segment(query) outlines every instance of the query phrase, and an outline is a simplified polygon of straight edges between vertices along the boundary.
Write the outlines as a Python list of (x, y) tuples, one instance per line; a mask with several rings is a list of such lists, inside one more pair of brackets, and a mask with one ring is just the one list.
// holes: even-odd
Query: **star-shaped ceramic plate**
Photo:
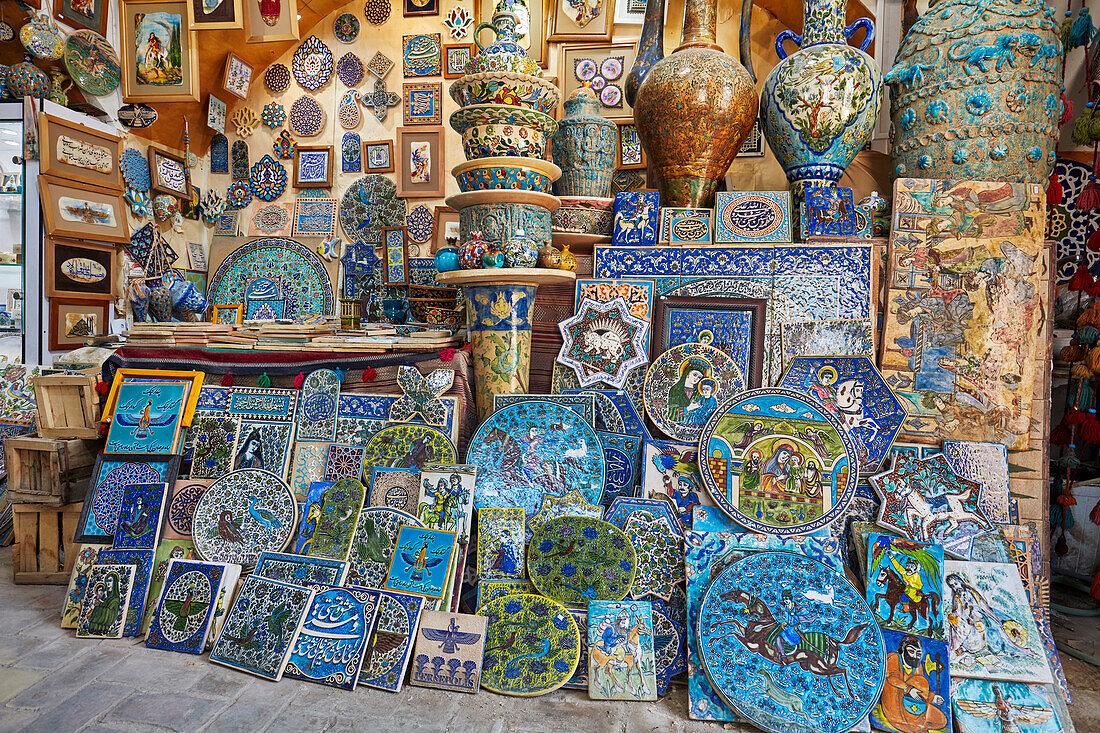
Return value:
[(649, 326), (648, 322), (631, 314), (629, 306), (624, 297), (620, 296), (606, 302), (601, 302), (588, 298), (583, 299), (575, 315), (559, 323), (559, 330), (564, 341), (556, 361), (574, 370), (582, 387), (586, 387), (602, 382), (619, 388), (623, 387), (630, 371), (645, 364), (647, 360), (645, 341)]

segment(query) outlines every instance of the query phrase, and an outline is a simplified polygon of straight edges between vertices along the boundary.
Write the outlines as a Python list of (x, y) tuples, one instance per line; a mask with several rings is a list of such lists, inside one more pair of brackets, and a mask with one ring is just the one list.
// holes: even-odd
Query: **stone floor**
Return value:
[[(11, 581), (11, 555), (0, 549), (0, 732), (25, 730), (58, 733), (74, 731), (296, 731), (300, 733), (362, 730), (429, 731), (541, 731), (593, 733), (599, 731), (721, 731), (722, 727), (686, 719), (686, 688), (678, 687), (658, 703), (628, 703), (592, 701), (581, 691), (563, 691), (535, 698), (510, 698), (483, 691), (476, 696), (407, 687), (398, 695), (363, 688), (351, 693), (293, 680), (273, 683), (214, 665), (200, 657), (149, 650), (138, 640), (81, 640), (58, 626), (63, 586), (15, 586)], [(1070, 708), (1079, 733), (1100, 731), (1100, 670), (1067, 656), (1063, 661), (1077, 702)], [(1067, 638), (1098, 638), (1094, 622), (1077, 619)], [(1068, 628), (1055, 621), (1056, 634)]]

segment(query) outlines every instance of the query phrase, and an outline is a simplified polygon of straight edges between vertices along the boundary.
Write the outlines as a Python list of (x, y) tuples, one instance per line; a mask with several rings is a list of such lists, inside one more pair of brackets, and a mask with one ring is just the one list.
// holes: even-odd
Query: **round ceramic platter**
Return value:
[(343, 13), (334, 18), (333, 29), (334, 37), (340, 42), (346, 44), (353, 43), (359, 35), (361, 26), (360, 22), (354, 14), (350, 13)]
[(767, 552), (750, 555), (725, 569), (712, 583), (702, 599), (698, 623), (699, 650), (705, 674), (723, 700), (755, 726), (776, 733), (841, 733), (854, 727), (878, 701), (884, 678), (885, 650), (881, 633), (861, 594), (841, 574), (808, 558), (788, 553)]
[(273, 93), (280, 93), (286, 90), (289, 86), (291, 79), (290, 71), (287, 66), (281, 63), (275, 63), (268, 67), (264, 75), (264, 82), (267, 89)]
[(293, 492), (287, 484), (274, 474), (260, 469), (242, 469), (230, 473), (211, 484), (197, 504), (193, 519), (193, 538), (198, 552), (204, 560), (240, 564), (246, 569), (254, 566), (263, 551), (282, 552), (293, 538), (297, 517), (297, 506)]
[(325, 127), (326, 114), (316, 100), (309, 96), (302, 96), (292, 104), (289, 114), (289, 128), (293, 133), (303, 137), (310, 137), (318, 134)]
[(342, 197), (339, 209), (340, 222), (345, 233), (353, 244), (373, 246), (382, 242), (382, 227), (399, 227), (404, 225), (406, 213), (404, 200), (397, 197), (395, 183), (382, 175), (372, 174), (361, 177), (349, 186)]
[(532, 535), (527, 554), (527, 574), (541, 594), (570, 607), (585, 608), (590, 600), (622, 600), (627, 596), (633, 583), (637, 564), (636, 554), (629, 537), (619, 528), (602, 520), (588, 517), (567, 516), (553, 519), (541, 525)]
[(557, 123), (552, 116), (541, 112), (502, 104), (486, 104), (466, 107), (456, 110), (449, 119), (452, 128), (461, 135), (468, 127), (495, 124), (510, 124), (538, 129), (548, 136), (552, 136), (557, 128)]
[(415, 517), (402, 511), (385, 507), (362, 508), (359, 516), (348, 561), (348, 571), (346, 583), (374, 588), (380, 588), (385, 581), (392, 558), (394, 542), (402, 525), (424, 527), (423, 523)]
[(670, 348), (653, 361), (646, 373), (643, 400), (646, 413), (660, 431), (674, 440), (696, 443), (708, 420), (726, 400), (743, 391), (746, 386), (740, 370), (730, 356), (715, 347), (699, 343), (688, 343)]
[(752, 531), (785, 536), (807, 534), (827, 526), (844, 513), (854, 497), (858, 479), (856, 446), (838, 419), (809, 397), (788, 389), (768, 388), (747, 391), (721, 405), (708, 422), (699, 441), (700, 473), (704, 485), (718, 506), (731, 518)]
[(374, 467), (407, 468), (419, 468), (426, 463), (453, 464), (457, 462), (457, 455), (453, 444), (446, 434), (434, 427), (418, 424), (399, 424), (388, 426), (371, 437), (366, 446), (366, 458), (363, 473)]
[(64, 64), (75, 85), (83, 91), (93, 96), (104, 96), (112, 93), (118, 88), (121, 78), (121, 66), (118, 57), (110, 43), (101, 35), (91, 30), (83, 29), (72, 32), (65, 43), (64, 52)]
[(528, 519), (539, 511), (546, 496), (563, 496), (578, 489), (590, 503), (598, 503), (605, 481), (605, 461), (599, 438), (583, 418), (571, 409), (548, 402), (524, 402), (508, 406), (491, 414), (470, 440), (466, 462), (480, 468), (473, 499), (475, 507), (523, 507)]
[(512, 696), (527, 697), (546, 694), (563, 686), (574, 673), (580, 657), (581, 642), (579, 629), (572, 615), (564, 606), (541, 596), (523, 593), (505, 596), (486, 603), (478, 613), (488, 618), (481, 679), (481, 686), (491, 691)]

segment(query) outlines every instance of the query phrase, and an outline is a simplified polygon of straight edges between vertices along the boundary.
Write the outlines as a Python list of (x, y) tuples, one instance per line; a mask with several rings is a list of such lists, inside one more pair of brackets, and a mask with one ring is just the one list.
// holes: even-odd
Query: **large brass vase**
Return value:
[[(716, 43), (717, 0), (687, 0), (681, 45), (669, 56), (655, 63), (639, 87), (634, 107), (634, 119), (661, 194), (661, 206), (712, 208), (717, 187), (739, 150), (757, 116), (758, 100), (753, 79), (748, 71)], [(742, 35), (744, 40), (747, 30), (743, 14)], [(751, 1), (743, 3), (751, 13)]]

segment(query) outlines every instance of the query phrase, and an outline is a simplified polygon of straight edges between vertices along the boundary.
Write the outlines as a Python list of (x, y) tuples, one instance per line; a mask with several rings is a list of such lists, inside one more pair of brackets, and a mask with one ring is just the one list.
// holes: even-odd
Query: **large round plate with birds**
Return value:
[(394, 182), (381, 175), (371, 174), (362, 177), (352, 183), (344, 193), (339, 207), (341, 224), (345, 233), (353, 244), (373, 246), (382, 243), (382, 227), (400, 227), (405, 225), (405, 201), (397, 197), (396, 186)]
[(572, 675), (579, 660), (581, 643), (579, 630), (575, 620), (565, 607), (547, 598), (532, 594), (522, 593), (502, 597), (486, 603), (478, 613), (488, 618), (481, 682), (485, 689), (507, 695), (525, 697), (541, 695), (560, 688)]
[(785, 536), (807, 534), (825, 527), (845, 512), (855, 495), (858, 478), (857, 446), (838, 419), (810, 397), (788, 389), (767, 388), (747, 391), (721, 405), (707, 423), (699, 440), (699, 472), (705, 487), (719, 507), (736, 522), (755, 532)]
[(193, 520), (193, 538), (198, 552), (204, 560), (238, 564), (247, 569), (254, 566), (263, 551), (281, 552), (287, 547), (294, 534), (297, 517), (297, 505), (291, 488), (274, 473), (258, 469), (242, 469), (230, 473), (212, 483), (197, 503)]
[(520, 402), (494, 412), (484, 421), (469, 442), (467, 463), (480, 467), (474, 497), (474, 507), (523, 507), (528, 520), (538, 512), (547, 496), (560, 497), (578, 489), (592, 505), (599, 502), (605, 479), (605, 459), (600, 441), (592, 427), (579, 415), (568, 407), (546, 402)]
[(660, 431), (676, 441), (696, 442), (707, 422), (723, 402), (747, 388), (743, 375), (731, 357), (719, 349), (705, 344), (692, 342), (670, 348), (655, 359), (646, 372), (643, 401), (646, 413)]
[(750, 555), (726, 568), (713, 582), (702, 599), (697, 626), (702, 667), (714, 688), (731, 707), (756, 726), (775, 733), (840, 733), (854, 727), (877, 704), (884, 679), (885, 651), (881, 633), (861, 594), (838, 572), (809, 558), (789, 553), (767, 552)]
[(346, 580), (347, 584), (376, 588), (381, 587), (386, 578), (392, 558), (394, 544), (401, 525), (424, 527), (423, 523), (415, 517), (402, 511), (385, 507), (371, 507), (362, 509), (359, 515), (348, 563), (348, 572)]
[(636, 553), (628, 535), (612, 524), (595, 518), (567, 516), (553, 519), (541, 525), (532, 536), (527, 555), (527, 574), (540, 593), (569, 607), (584, 608), (592, 600), (620, 601), (627, 596), (633, 583), (637, 564)]

